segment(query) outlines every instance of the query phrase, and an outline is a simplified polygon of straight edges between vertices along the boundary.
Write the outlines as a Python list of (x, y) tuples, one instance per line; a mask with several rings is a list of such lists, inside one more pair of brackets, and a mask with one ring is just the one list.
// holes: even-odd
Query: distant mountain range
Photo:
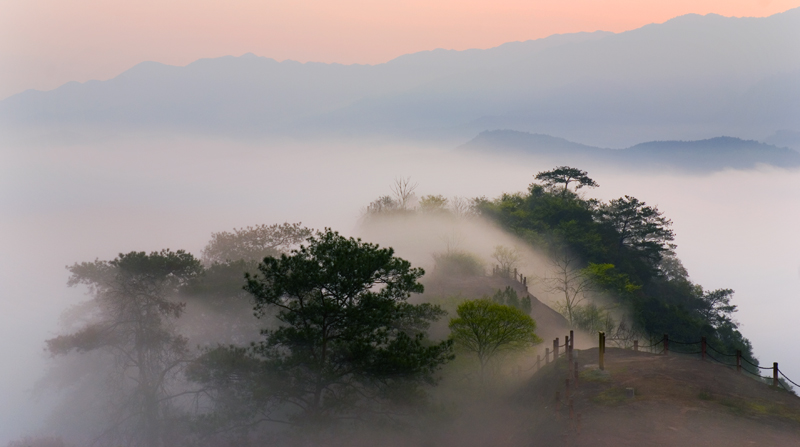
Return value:
[(660, 170), (673, 168), (681, 170), (707, 172), (729, 168), (736, 169), (749, 169), (761, 164), (784, 168), (800, 168), (800, 152), (755, 141), (729, 137), (720, 137), (696, 141), (655, 141), (638, 144), (625, 149), (610, 149), (590, 146), (572, 142), (565, 139), (546, 135), (506, 130), (483, 132), (460, 148), (466, 150), (514, 155), (534, 156), (558, 164), (566, 165), (580, 163), (601, 164), (625, 167), (633, 166)]
[(50, 132), (54, 134), (98, 134), (133, 131), (206, 134), (240, 137), (285, 136), (297, 138), (357, 136), (465, 141), (483, 130), (506, 129), (555, 135), (607, 147), (626, 147), (640, 141), (674, 139), (695, 140), (717, 135), (732, 135), (750, 139), (779, 138), (775, 131), (800, 132), (800, 8), (765, 18), (728, 18), (715, 15), (688, 15), (619, 34), (603, 32), (557, 35), (533, 41), (508, 43), (492, 49), (459, 51), (438, 50), (415, 53), (379, 65), (348, 65), (278, 61), (253, 55), (199, 60), (182, 68), (146, 61), (110, 80), (69, 83), (49, 92), (27, 91), (0, 101), (0, 132)]

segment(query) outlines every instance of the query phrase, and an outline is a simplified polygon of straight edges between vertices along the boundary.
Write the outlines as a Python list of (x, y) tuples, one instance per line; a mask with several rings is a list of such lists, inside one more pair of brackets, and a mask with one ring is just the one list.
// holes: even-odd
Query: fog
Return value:
[[(449, 147), (390, 144), (379, 141), (352, 141), (301, 143), (292, 141), (244, 142), (163, 137), (117, 137), (87, 146), (6, 145), (0, 151), (0, 355), (5, 361), (0, 376), (0, 445), (29, 432), (48, 433), (40, 425), (51, 402), (45, 398), (33, 401), (31, 391), (48, 366), (43, 341), (56, 333), (60, 312), (85, 298), (81, 290), (67, 288), (65, 266), (75, 262), (114, 258), (119, 252), (185, 249), (197, 255), (213, 233), (261, 223), (299, 222), (314, 228), (330, 227), (347, 235), (359, 235), (360, 216), (367, 203), (389, 192), (394, 179), (409, 177), (417, 184), (416, 195), (436, 194), (465, 197), (488, 196), (525, 190), (537, 172), (554, 167), (532, 159), (458, 153)], [(752, 171), (727, 171), (701, 176), (676, 173), (624, 172), (582, 166), (601, 186), (584, 194), (606, 200), (629, 194), (657, 207), (673, 221), (678, 253), (693, 281), (707, 289), (733, 288), (739, 311), (736, 316), (762, 364), (777, 361), (790, 378), (800, 378), (800, 360), (791, 349), (800, 301), (800, 172), (763, 167)], [(398, 247), (398, 254), (423, 263), (425, 254)], [(476, 237), (467, 231), (462, 238)]]

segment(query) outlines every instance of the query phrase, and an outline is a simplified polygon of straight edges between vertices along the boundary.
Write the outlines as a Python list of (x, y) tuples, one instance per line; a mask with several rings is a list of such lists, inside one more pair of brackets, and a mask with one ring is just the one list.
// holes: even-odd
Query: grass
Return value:
[(706, 391), (700, 391), (697, 397), (702, 400), (706, 401), (710, 401), (714, 399), (713, 395), (710, 393)]
[(598, 405), (615, 406), (623, 403), (629, 399), (626, 394), (626, 389), (616, 387), (612, 387), (601, 392), (592, 398), (591, 400)]
[(790, 420), (796, 422), (800, 422), (800, 413), (791, 410), (782, 405), (767, 401), (726, 397), (720, 398), (705, 390), (701, 390), (697, 395), (699, 399), (704, 401), (715, 402), (723, 406), (732, 413), (738, 416), (768, 416), (777, 417)]
[(593, 369), (589, 370), (586, 370), (579, 373), (579, 379), (583, 381), (594, 382), (608, 382), (611, 380), (610, 373), (606, 371), (602, 371), (598, 369)]

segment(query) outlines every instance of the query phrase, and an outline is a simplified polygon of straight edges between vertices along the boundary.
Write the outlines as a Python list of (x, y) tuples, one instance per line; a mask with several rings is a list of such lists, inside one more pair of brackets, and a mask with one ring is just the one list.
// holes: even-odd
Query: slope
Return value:
[[(607, 349), (605, 372), (597, 369), (597, 348), (577, 352), (580, 372), (577, 388), (572, 381), (573, 419), (570, 419), (565, 384), (567, 369), (563, 360), (540, 371), (524, 387), (519, 397), (521, 404), (546, 408), (534, 431), (535, 445), (553, 445), (564, 442), (574, 446), (669, 446), (682, 445), (705, 446), (745, 446), (750, 445), (793, 446), (800, 445), (800, 398), (780, 389), (776, 389), (729, 368), (693, 357), (673, 354), (668, 356), (618, 349)], [(561, 405), (556, 409), (555, 391), (560, 391)], [(628, 397), (626, 390), (633, 388), (635, 397)]]

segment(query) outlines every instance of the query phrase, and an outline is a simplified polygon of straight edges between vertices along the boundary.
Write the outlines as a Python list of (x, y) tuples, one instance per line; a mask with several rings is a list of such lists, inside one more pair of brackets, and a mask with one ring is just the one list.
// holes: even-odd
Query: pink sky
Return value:
[(109, 79), (145, 59), (182, 66), (200, 58), (242, 54), (247, 52), (282, 60), (375, 64), (407, 53), (438, 48), (458, 49), (494, 47), (505, 42), (535, 39), (558, 33), (602, 30), (620, 32), (689, 13), (715, 13), (727, 16), (766, 16), (800, 6), (800, 0), (419, 0), (225, 0), (3, 0), (0, 4), (0, 98), (31, 88), (47, 90), (72, 80)]

